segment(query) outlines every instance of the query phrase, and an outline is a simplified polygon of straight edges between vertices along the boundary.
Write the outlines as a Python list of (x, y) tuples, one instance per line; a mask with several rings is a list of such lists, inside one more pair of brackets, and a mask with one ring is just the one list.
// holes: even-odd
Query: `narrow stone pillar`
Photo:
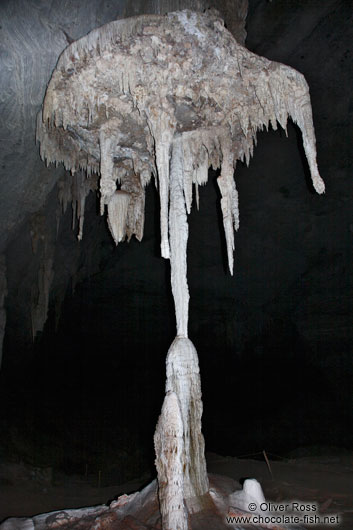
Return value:
[[(201, 430), (202, 405), (201, 396), (201, 386), (198, 359), (196, 349), (188, 338), (188, 312), (189, 296), (187, 280), (187, 253), (188, 225), (184, 194), (183, 153), (181, 136), (173, 138), (170, 168), (169, 201), (169, 222), (171, 281), (176, 313), (177, 335), (168, 352), (166, 363), (167, 380), (166, 385), (166, 396), (155, 434), (156, 465), (158, 474), (159, 496), (164, 530), (173, 530), (187, 527), (187, 519), (181, 523), (180, 498), (189, 511), (196, 511), (202, 507), (200, 499), (209, 489), (204, 450), (204, 440)], [(178, 512), (178, 526), (168, 526)], [(172, 501), (172, 491), (174, 496), (177, 501)]]

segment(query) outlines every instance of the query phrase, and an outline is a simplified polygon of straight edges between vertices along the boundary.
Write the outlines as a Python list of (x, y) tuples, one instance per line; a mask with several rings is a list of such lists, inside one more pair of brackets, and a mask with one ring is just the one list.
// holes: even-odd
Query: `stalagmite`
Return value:
[[(325, 187), (317, 169), (315, 139), (308, 87), (303, 76), (291, 68), (255, 55), (239, 44), (225, 28), (222, 20), (213, 12), (202, 14), (186, 10), (162, 16), (145, 16), (111, 22), (70, 45), (61, 55), (48, 86), (42, 110), (38, 115), (37, 132), (41, 156), (47, 163), (60, 162), (73, 174), (86, 170), (88, 179), (95, 172), (100, 178), (101, 214), (107, 211), (109, 227), (116, 244), (134, 235), (140, 240), (143, 236), (144, 214), (144, 189), (153, 174), (157, 181), (160, 198), (161, 254), (171, 262), (171, 282), (175, 306), (177, 335), (168, 352), (166, 397), (155, 435), (156, 457), (164, 528), (187, 528), (185, 512), (201, 508), (201, 499), (208, 489), (201, 422), (202, 408), (200, 378), (196, 349), (188, 338), (188, 314), (189, 294), (186, 275), (188, 230), (187, 215), (191, 210), (194, 187), (198, 207), (198, 186), (207, 183), (209, 167), (222, 168), (217, 180), (221, 195), (221, 205), (230, 272), (233, 273), (234, 232), (239, 226), (238, 196), (233, 176), (237, 160), (249, 162), (258, 130), (279, 124), (285, 129), (289, 116), (299, 125), (315, 191), (323, 194)], [(79, 233), (82, 238), (82, 224)]]
[[(197, 352), (191, 341), (187, 338), (176, 336), (168, 352), (166, 366), (167, 377), (166, 386), (166, 392), (174, 392), (178, 398), (183, 424), (184, 453), (182, 458), (184, 473), (184, 498), (189, 501), (188, 505), (194, 510), (199, 508), (200, 497), (208, 491), (208, 482), (204, 452), (204, 441), (201, 429), (202, 403), (201, 396), (201, 385)], [(165, 430), (169, 429), (168, 420), (165, 425)]]
[(183, 469), (184, 465), (183, 458), (184, 452), (183, 429), (183, 424), (178, 396), (173, 392), (167, 392), (164, 401), (154, 437), (156, 457), (156, 464), (159, 480), (159, 495), (163, 528), (165, 530), (184, 530), (188, 529), (186, 508), (184, 504), (184, 474)]
[(243, 489), (239, 491), (232, 493), (229, 497), (229, 503), (231, 507), (235, 506), (245, 511), (249, 511), (249, 504), (252, 503), (256, 507), (254, 511), (263, 515), (266, 510), (260, 508), (261, 504), (266, 502), (260, 483), (255, 479), (245, 479), (243, 485)]

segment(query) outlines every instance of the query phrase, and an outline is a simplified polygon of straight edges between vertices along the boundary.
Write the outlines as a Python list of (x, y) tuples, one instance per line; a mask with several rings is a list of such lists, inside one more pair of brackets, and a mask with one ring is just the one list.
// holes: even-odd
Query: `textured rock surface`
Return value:
[[(196, 350), (187, 338), (189, 294), (186, 275), (188, 226), (186, 213), (190, 213), (194, 184), (198, 198), (198, 186), (207, 183), (209, 166), (222, 169), (217, 181), (221, 194), (221, 206), (230, 273), (233, 273), (234, 232), (239, 226), (238, 196), (233, 177), (236, 160), (249, 161), (258, 130), (271, 125), (275, 130), (278, 122), (286, 130), (288, 115), (299, 125), (314, 187), (319, 194), (326, 190), (317, 168), (315, 139), (308, 88), (304, 78), (295, 70), (256, 56), (240, 45), (224, 27), (223, 21), (211, 13), (201, 14), (185, 10), (158, 17), (137, 17), (110, 23), (94, 31), (68, 47), (61, 55), (51, 78), (37, 123), (37, 136), (43, 161), (63, 164), (72, 174), (84, 170), (89, 178), (93, 172), (100, 174), (100, 209), (102, 215), (107, 205), (109, 227), (116, 243), (134, 234), (141, 241), (144, 222), (144, 189), (153, 174), (158, 176), (160, 203), (161, 254), (171, 260), (171, 280), (176, 314), (177, 336), (167, 356), (167, 393), (155, 436), (156, 457), (161, 507), (165, 528), (183, 530), (187, 525), (183, 499), (201, 498), (208, 490), (201, 421), (202, 407), (199, 371)], [(42, 272), (45, 301), (50, 283), (51, 261), (45, 254), (43, 262), (50, 265)], [(194, 505), (189, 511), (201, 511), (201, 506)], [(87, 196), (86, 185), (81, 195)], [(82, 239), (82, 225), (79, 234)]]
[(185, 530), (188, 528), (187, 519), (187, 512), (184, 503), (184, 475), (183, 471), (184, 467), (184, 437), (183, 420), (179, 404), (179, 398), (177, 394), (173, 392), (168, 392), (165, 397), (154, 437), (154, 441), (156, 457), (156, 465), (158, 476), (158, 492), (163, 528), (170, 530), (174, 529)]
[[(74, 173), (81, 170), (100, 174), (101, 214), (108, 204), (108, 220), (116, 242), (123, 239), (124, 231), (129, 239), (134, 233), (140, 241), (143, 234), (144, 204), (144, 189), (153, 174), (157, 175), (161, 207), (161, 251), (163, 257), (169, 258), (168, 211), (169, 190), (173, 196), (168, 158), (180, 150), (178, 165), (187, 210), (190, 214), (194, 184), (198, 195), (198, 186), (207, 183), (208, 167), (222, 168), (218, 181), (230, 271), (233, 272), (234, 231), (239, 225), (238, 197), (233, 178), (234, 168), (238, 160), (249, 162), (258, 130), (279, 124), (286, 130), (288, 115), (300, 127), (314, 187), (319, 194), (324, 192), (324, 184), (319, 175), (316, 160), (316, 146), (308, 87), (303, 76), (291, 68), (257, 57), (239, 44), (224, 27), (222, 20), (208, 13), (204, 15), (185, 10), (162, 17), (139, 17), (113, 22), (96, 30), (68, 47), (61, 56), (47, 88), (42, 111), (38, 116), (37, 133), (41, 156), (48, 163), (63, 163), (66, 169)], [(109, 208), (112, 198), (114, 204), (120, 204), (122, 208)], [(131, 199), (123, 205), (117, 198)], [(173, 147), (178, 135), (179, 148)], [(125, 194), (117, 193), (117, 184)]]
[[(35, 127), (35, 120), (44, 96), (46, 86), (61, 51), (70, 43), (86, 34), (92, 29), (117, 18), (144, 13), (162, 13), (187, 7), (202, 10), (212, 6), (213, 2), (194, 0), (193, 4), (179, 0), (161, 0), (157, 2), (138, 3), (121, 0), (112, 2), (92, 0), (77, 3), (68, 9), (66, 3), (44, 2), (34, 4), (25, 0), (16, 0), (9, 2), (2, 2), (0, 7), (1, 29), (1, 86), (2, 144), (0, 165), (2, 176), (1, 184), (2, 188), (0, 208), (1, 216), (0, 250), (16, 234), (16, 230), (29, 214), (37, 211), (43, 204), (48, 194), (63, 173), (62, 169), (48, 171), (39, 161), (37, 151), (34, 147)], [(236, 26), (240, 28), (244, 26), (247, 2), (242, 0), (236, 10), (232, 9), (233, 21), (238, 18)], [(229, 10), (230, 1), (219, 7), (226, 10), (225, 16)], [(245, 39), (244, 29), (239, 37)]]
[[(287, 139), (281, 131), (258, 134), (258, 144), (249, 167), (237, 164), (237, 186), (240, 198), (241, 229), (236, 236), (235, 278), (226, 273), (226, 257), (215, 172), (210, 174), (208, 187), (200, 188), (200, 210), (193, 209), (189, 217), (188, 281), (191, 294), (189, 333), (200, 354), (205, 408), (203, 426), (209, 448), (235, 455), (270, 448), (275, 452), (300, 445), (321, 443), (351, 446), (352, 389), (352, 198), (351, 69), (352, 17), (350, 2), (303, 0), (297, 2), (252, 0), (247, 21), (248, 47), (253, 52), (290, 65), (304, 74), (310, 87), (317, 141), (319, 167), (328, 187), (324, 198), (308, 193), (311, 187), (298, 129), (289, 122)], [(58, 191), (64, 199), (68, 174), (43, 204), (45, 175), (51, 187), (61, 174), (60, 168), (46, 171), (34, 143), (35, 117), (57, 57), (68, 41), (60, 29), (62, 25), (70, 40), (79, 38), (93, 28), (120, 15), (137, 15), (142, 3), (78, 2), (67, 10), (67, 3), (19, 3), (1, 2), (2, 88), (1, 112), (2, 146), (0, 157), (7, 157), (1, 172), (1, 237), (7, 240), (11, 225), (11, 241), (6, 249), (8, 295), (5, 300), (7, 319), (0, 390), (5, 434), (2, 442), (12, 439), (10, 425), (23, 432), (22, 454), (38, 456), (46, 435), (51, 432), (52, 460), (43, 465), (65, 465), (65, 454), (71, 454), (73, 432), (79, 441), (93, 448), (112, 420), (117, 429), (127, 427), (141, 446), (151, 439), (164, 394), (163, 360), (175, 334), (168, 264), (160, 259), (158, 231), (159, 202), (152, 185), (146, 189), (146, 213), (143, 242), (115, 247), (103, 218), (98, 217), (95, 193), (87, 195), (83, 241), (77, 242), (78, 227), (72, 232), (71, 198), (65, 214), (56, 216)], [(41, 251), (33, 255), (28, 215), (20, 230), (16, 219), (24, 217), (29, 205), (35, 213), (40, 203), (48, 225), (58, 229), (48, 325), (33, 349), (30, 310), (33, 299), (32, 285), (37, 287)], [(235, 415), (234, 400), (250, 393), (253, 401), (243, 400), (243, 412)], [(94, 443), (90, 435), (90, 418), (96, 418)], [(187, 7), (176, 1), (166, 11)], [(36, 99), (35, 109), (29, 103), (29, 95)], [(129, 411), (115, 403), (129, 403)], [(51, 430), (54, 416), (58, 430)], [(163, 3), (150, 2), (150, 13), (155, 5)], [(23, 55), (14, 53), (22, 45)], [(225, 17), (228, 30), (232, 22)]]
[[(183, 2), (165, 1), (138, 6), (128, 2), (98, 3), (93, 0), (84, 4), (77, 4), (74, 10), (67, 11), (64, 5), (49, 4), (35, 5), (19, 0), (15, 2), (6, 2), (1, 5), (2, 31), (2, 91), (1, 110), (3, 119), (1, 159), (2, 189), (0, 208), (0, 249), (4, 249), (8, 241), (14, 237), (23, 222), (31, 224), (31, 213), (37, 218), (43, 217), (43, 213), (38, 211), (47, 199), (48, 195), (57, 182), (59, 199), (64, 203), (64, 211), (68, 200), (72, 200), (73, 210), (73, 228), (75, 228), (75, 216), (79, 220), (78, 239), (82, 239), (82, 232), (86, 197), (90, 191), (96, 189), (96, 183), (93, 178), (85, 180), (81, 173), (70, 177), (64, 174), (61, 168), (49, 172), (39, 163), (37, 152), (33, 147), (35, 129), (33, 125), (45, 91), (45, 86), (59, 54), (66, 46), (93, 28), (113, 19), (142, 11), (146, 13), (165, 13), (175, 8), (184, 8)], [(53, 255), (53, 247), (48, 251), (47, 244), (39, 265), (38, 276), (38, 293), (31, 294), (31, 332), (33, 337), (42, 330), (47, 317), (49, 289), (53, 273), (49, 255)], [(239, 0), (232, 12), (239, 41), (243, 42), (245, 38), (244, 26), (248, 0)], [(130, 210), (143, 210), (144, 205), (139, 182), (132, 182), (129, 188), (135, 198), (130, 203)], [(133, 223), (137, 238), (143, 236), (143, 218), (135, 219), (128, 213), (127, 222)], [(201, 0), (196, 0), (190, 7), (201, 10), (212, 7), (213, 3)], [(109, 210), (113, 211), (121, 195), (117, 194), (116, 200), (111, 202)], [(116, 233), (117, 242), (122, 235), (118, 228)], [(227, 3), (222, 8), (228, 14), (229, 8)], [(129, 225), (125, 228), (129, 234)], [(63, 290), (59, 298), (64, 296)]]
[(166, 364), (167, 368), (166, 393), (173, 392), (178, 397), (183, 425), (183, 432), (184, 452), (183, 456), (184, 498), (189, 499), (199, 497), (208, 491), (208, 484), (204, 454), (204, 441), (201, 429), (202, 406), (201, 395), (201, 386), (197, 353), (191, 341), (183, 337), (176, 337), (168, 352)]

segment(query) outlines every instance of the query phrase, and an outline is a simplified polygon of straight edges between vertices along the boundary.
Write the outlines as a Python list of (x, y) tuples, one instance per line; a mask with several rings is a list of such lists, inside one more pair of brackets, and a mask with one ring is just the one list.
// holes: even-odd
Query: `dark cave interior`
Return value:
[[(200, 192), (200, 210), (194, 207), (189, 217), (188, 280), (191, 297), (189, 334), (199, 353), (204, 411), (202, 420), (207, 452), (236, 456), (265, 450), (284, 457), (299, 448), (324, 446), (353, 449), (352, 276), (352, 99), (348, 89), (352, 84), (352, 6), (343, 0), (324, 2), (249, 1), (247, 47), (258, 54), (289, 64), (304, 74), (310, 87), (317, 141), (319, 169), (327, 185), (326, 196), (316, 196), (311, 185), (299, 130), (291, 121), (288, 125), (288, 138), (283, 130), (258, 133), (258, 143), (249, 167), (239, 162), (235, 174), (240, 200), (240, 228), (236, 236), (234, 277), (229, 276), (215, 171), (210, 173), (209, 182)], [(7, 265), (6, 325), (0, 380), (0, 457), (74, 475), (102, 470), (105, 483), (129, 480), (146, 472), (154, 476), (153, 434), (163, 400), (165, 380), (165, 357), (175, 333), (174, 309), (169, 277), (169, 262), (160, 258), (159, 201), (153, 182), (147, 188), (144, 238), (140, 244), (136, 239), (115, 246), (103, 218), (98, 215), (97, 196), (92, 192), (87, 199), (83, 241), (77, 242), (70, 205), (60, 219), (57, 232), (58, 189), (54, 186), (36, 212), (28, 213), (8, 237), (3, 250)], [(48, 316), (43, 329), (32, 341), (31, 303), (46, 240), (55, 241)], [(40, 217), (45, 236), (39, 239), (37, 253), (33, 253), (30, 233), (35, 214)]]
[[(189, 285), (191, 294), (189, 333), (199, 350), (204, 404), (203, 427), (208, 451), (234, 455), (256, 452), (264, 448), (281, 455), (301, 446), (324, 445), (351, 447), (351, 434), (347, 428), (350, 417), (350, 344), (348, 338), (337, 345), (326, 336), (319, 344), (310, 344), (300, 333), (297, 322), (315, 333), (307, 305), (308, 296), (323, 296), (327, 274), (317, 274), (321, 267), (330, 270), (333, 280), (344, 290), (349, 254), (330, 253), (333, 234), (325, 229), (321, 212), (324, 200), (314, 195), (305, 180), (298, 183), (294, 192), (290, 174), (304, 162), (297, 149), (295, 125), (289, 126), (289, 141), (281, 131), (259, 134), (259, 145), (252, 163), (260, 172), (252, 182), (245, 165), (238, 168), (238, 184), (242, 207), (242, 226), (237, 235), (236, 265), (234, 278), (227, 272), (226, 253), (214, 176), (201, 192), (199, 212), (195, 208), (189, 217), (190, 232), (188, 262)], [(169, 263), (159, 257), (158, 206), (157, 192), (151, 184), (147, 192), (145, 236), (141, 244), (135, 240), (115, 247), (103, 218), (97, 217), (95, 195), (91, 194), (87, 209), (81, 257), (83, 268), (91, 260), (95, 262), (95, 272), (76, 285), (68, 284), (59, 320), (52, 305), (43, 332), (25, 350), (27, 355), (18, 361), (18, 344), (21, 338), (9, 312), (2, 379), (5, 430), (23, 437), (20, 455), (39, 465), (52, 466), (51, 459), (67, 472), (83, 472), (88, 459), (95, 466), (109, 465), (121, 445), (126, 465), (126, 452), (131, 455), (132, 474), (153, 460), (153, 434), (164, 392), (165, 356), (174, 334), (174, 310), (169, 283)], [(70, 267), (70, 251), (77, 243), (71, 228), (71, 213), (69, 208), (61, 222), (55, 257), (55, 271)], [(293, 150), (292, 168), (263, 161), (271, 147), (283, 154)], [(9, 251), (33, 258), (28, 232)], [(323, 240), (319, 255), (312, 255), (312, 230)], [(306, 220), (299, 221), (304, 230), (298, 231), (298, 205), (302, 199), (306, 204)], [(12, 275), (15, 283), (22, 273), (14, 268), (8, 275), (10, 294)], [(254, 204), (254, 200), (270, 205), (263, 214)], [(288, 207), (288, 195), (294, 198), (295, 206)], [(342, 310), (342, 320), (351, 318)], [(8, 439), (13, 448), (17, 439)], [(274, 183), (274, 164), (278, 180)], [(106, 451), (107, 462), (100, 461)]]

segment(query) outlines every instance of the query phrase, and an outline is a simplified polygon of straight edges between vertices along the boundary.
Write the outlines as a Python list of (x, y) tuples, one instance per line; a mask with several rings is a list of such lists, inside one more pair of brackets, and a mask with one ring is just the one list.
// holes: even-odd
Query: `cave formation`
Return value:
[[(282, 347), (295, 339), (287, 349), (298, 356), (298, 367), (288, 386), (288, 395), (294, 388), (294, 378), (304, 376), (303, 393), (297, 410), (291, 408), (294, 419), (293, 444), (301, 422), (299, 417), (308, 394), (306, 389), (317, 369), (305, 374), (307, 367), (321, 367), (330, 390), (323, 403), (329, 404), (326, 423), (312, 422), (314, 435), (334, 418), (337, 404), (332, 399), (335, 377), (342, 378), (339, 419), (330, 432), (330, 439), (339, 440), (340, 424), (348, 425), (349, 398), (346, 402), (350, 371), (347, 368), (350, 348), (347, 224), (347, 196), (342, 173), (348, 162), (348, 135), (345, 135), (345, 98), (341, 98), (335, 114), (328, 94), (333, 94), (332, 81), (325, 85), (329, 64), (346, 75), (333, 34), (327, 28), (326, 41), (335, 60), (326, 61), (319, 74), (319, 52), (325, 30), (345, 5), (292, 8), (294, 20), (303, 20), (301, 31), (312, 29), (307, 45), (295, 38), (295, 22), (288, 31), (288, 42), (280, 39), (281, 29), (275, 25), (278, 7), (250, 1), (249, 27), (257, 27), (259, 38), (250, 32), (250, 48), (304, 71), (314, 93), (314, 121), (319, 123), (319, 161), (324, 174), (331, 177), (329, 192), (323, 201), (307, 192), (306, 162), (295, 161), (296, 130), (288, 118), (300, 127), (313, 185), (319, 193), (325, 191), (317, 170), (309, 92), (303, 76), (285, 65), (254, 55), (241, 45), (244, 43), (244, 2), (239, 2), (239, 12), (226, 19), (236, 41), (224, 27), (217, 13), (210, 11), (207, 15), (175, 12), (164, 18), (164, 24), (155, 15), (111, 23), (74, 41), (70, 31), (61, 33), (65, 42), (53, 41), (53, 50), (75, 41), (62, 54), (46, 93), (43, 113), (37, 118), (37, 139), (48, 169), (36, 159), (36, 171), (29, 162), (27, 173), (33, 175), (27, 202), (31, 211), (25, 231), (12, 238), (0, 261), (0, 335), (5, 336), (4, 378), (13, 362), (14, 373), (19, 372), (18, 357), (26, 374), (26, 351), (45, 350), (50, 328), (61, 330), (69, 303), (65, 285), (72, 283), (73, 300), (86, 296), (87, 278), (99, 275), (105, 261), (112, 264), (115, 259), (121, 260), (113, 270), (120, 275), (111, 286), (118, 305), (125, 304), (125, 308), (115, 310), (119, 342), (135, 332), (132, 319), (137, 315), (135, 344), (141, 344), (154, 320), (155, 350), (161, 364), (163, 317), (171, 340), (173, 324), (161, 302), (154, 317), (154, 302), (142, 328), (140, 315), (123, 289), (131, 281), (137, 283), (132, 293), (164, 293), (163, 274), (152, 272), (150, 290), (139, 284), (138, 262), (154, 267), (157, 260), (139, 259), (132, 235), (141, 240), (147, 223), (147, 243), (151, 245), (151, 198), (159, 209), (150, 187), (146, 187), (153, 176), (160, 199), (161, 255), (169, 260), (178, 334), (167, 355), (166, 397), (155, 435), (156, 452), (168, 452), (175, 443), (179, 470), (189, 460), (189, 479), (183, 478), (188, 492), (181, 495), (189, 501), (195, 491), (193, 470), (198, 468), (186, 448), (190, 441), (186, 434), (179, 435), (189, 428), (182, 409), (189, 408), (184, 392), (178, 397), (178, 363), (184, 353), (194, 367), (187, 366), (191, 381), (196, 381), (196, 419), (189, 435), (200, 450), (201, 487), (198, 494), (207, 490), (200, 422), (202, 410), (197, 355), (188, 335), (189, 293), (186, 279), (186, 247), (188, 246), (188, 277), (191, 289), (191, 315), (197, 315), (195, 308), (205, 300), (202, 319), (191, 318), (191, 335), (198, 347), (208, 407), (214, 401), (211, 390), (213, 377), (210, 369), (204, 374), (204, 364), (215, 367), (217, 362), (210, 361), (214, 349), (219, 364), (217, 374), (224, 373), (229, 389), (225, 394), (230, 397), (235, 378), (229, 374), (239, 365), (230, 359), (230, 351), (249, 359), (240, 373), (250, 373), (256, 385), (260, 379), (275, 396), (275, 385), (284, 393), (285, 381), (277, 381), (262, 359), (273, 350), (272, 367), (281, 366), (278, 355)], [(258, 137), (259, 150), (284, 163), (265, 182), (261, 162), (254, 162), (248, 170), (259, 173), (245, 185), (244, 175)], [(1, 236), (10, 233), (7, 228), (20, 225), (13, 220), (27, 214), (28, 208), (9, 208), (16, 195), (10, 181), (4, 181), (2, 217), (6, 218)], [(218, 248), (219, 262), (227, 260), (234, 277), (213, 285), (213, 262)], [(239, 229), (238, 195), (232, 176), (237, 164), (242, 230), (237, 234), (238, 250), (233, 264), (234, 230)], [(130, 245), (119, 245), (108, 262), (109, 238), (102, 235), (106, 222), (116, 245), (127, 239)], [(87, 322), (87, 342), (71, 344), (82, 360), (93, 331)], [(281, 420), (282, 430), (279, 440), (291, 440), (290, 420)], [(110, 301), (110, 316), (105, 329), (112, 327), (107, 340), (112, 343), (114, 323), (114, 302)], [(212, 233), (208, 219), (223, 224), (224, 235)], [(262, 294), (258, 274), (262, 259), (267, 284)], [(286, 138), (273, 140), (278, 122), (287, 136), (289, 148), (285, 146)], [(206, 227), (195, 233), (195, 209)], [(105, 214), (95, 220), (95, 192), (100, 196), (100, 214)], [(256, 218), (246, 252), (247, 223)], [(70, 223), (74, 231), (74, 237), (64, 243), (63, 235)], [(161, 459), (156, 461), (159, 475), (169, 475)], [(276, 258), (265, 255), (277, 237)], [(37, 110), (44, 93), (29, 91), (29, 98), (37, 98)], [(245, 398), (244, 410), (251, 411), (256, 398)], [(323, 128), (326, 119), (335, 124), (335, 134)], [(213, 204), (211, 179), (217, 188), (218, 205)], [(40, 193), (47, 193), (47, 204), (39, 211)], [(166, 425), (166, 411), (173, 411), (175, 422)], [(106, 246), (100, 259), (97, 246), (100, 237)], [(93, 282), (94, 295), (99, 304), (101, 288)], [(342, 444), (349, 446), (349, 430), (343, 430)], [(269, 201), (265, 186), (269, 186), (278, 198)], [(217, 396), (208, 414), (217, 417)], [(277, 435), (275, 426), (270, 423), (268, 439)], [(294, 364), (283, 349), (284, 366)], [(275, 285), (277, 300), (270, 301), (268, 295)], [(70, 318), (82, 307), (74, 301)], [(254, 270), (250, 256), (261, 256)], [(157, 361), (152, 361), (146, 373), (148, 379)], [(205, 435), (216, 446), (217, 434)], [(224, 419), (231, 409), (227, 404), (221, 414)], [(339, 349), (343, 356), (338, 364), (334, 357)], [(48, 182), (57, 183), (50, 197)], [(153, 336), (146, 350), (154, 353)], [(288, 50), (297, 47), (292, 58), (287, 60)], [(89, 312), (83, 307), (80, 326)], [(219, 74), (219, 58), (227, 65)], [(40, 77), (47, 79), (55, 63)], [(251, 437), (249, 429), (245, 435), (243, 447)], [(274, 34), (282, 44), (276, 50)], [(94, 352), (102, 338), (90, 346)], [(16, 159), (16, 147), (8, 162)], [(251, 318), (249, 308), (258, 305)], [(149, 366), (139, 358), (137, 366)], [(26, 236), (31, 244), (28, 258)], [(268, 140), (261, 129), (269, 129)], [(203, 254), (202, 245), (212, 248)], [(219, 208), (219, 220), (212, 212)], [(265, 367), (265, 374), (260, 376), (260, 367)], [(97, 375), (104, 374), (97, 364)], [(259, 430), (256, 435), (267, 439)], [(233, 293), (227, 300), (227, 289)]]
[[(99, 174), (100, 212), (107, 210), (109, 228), (116, 244), (133, 235), (142, 240), (144, 221), (144, 190), (153, 173), (158, 183), (160, 202), (161, 254), (171, 262), (171, 283), (175, 306), (177, 335), (167, 355), (166, 411), (160, 418), (155, 437), (156, 457), (163, 527), (170, 530), (188, 528), (182, 500), (191, 502), (194, 511), (202, 509), (194, 503), (209, 491), (201, 428), (202, 403), (197, 352), (188, 337), (189, 292), (187, 282), (187, 250), (188, 230), (187, 215), (191, 208), (194, 184), (197, 203), (198, 187), (207, 183), (209, 166), (222, 169), (217, 181), (221, 194), (221, 205), (230, 271), (233, 275), (234, 232), (239, 226), (238, 197), (233, 175), (237, 160), (249, 162), (258, 130), (279, 124), (286, 130), (288, 115), (300, 127), (314, 187), (319, 194), (326, 190), (316, 164), (316, 145), (308, 87), (303, 76), (293, 69), (257, 56), (236, 42), (218, 17), (209, 13), (203, 15), (186, 10), (161, 17), (142, 17), (113, 22), (94, 31), (68, 47), (61, 56), (48, 86), (37, 126), (41, 157), (48, 163), (62, 163), (72, 174), (82, 171)], [(82, 239), (84, 205), (87, 187), (79, 189), (80, 228), (78, 238)], [(175, 500), (176, 487), (181, 497)]]

